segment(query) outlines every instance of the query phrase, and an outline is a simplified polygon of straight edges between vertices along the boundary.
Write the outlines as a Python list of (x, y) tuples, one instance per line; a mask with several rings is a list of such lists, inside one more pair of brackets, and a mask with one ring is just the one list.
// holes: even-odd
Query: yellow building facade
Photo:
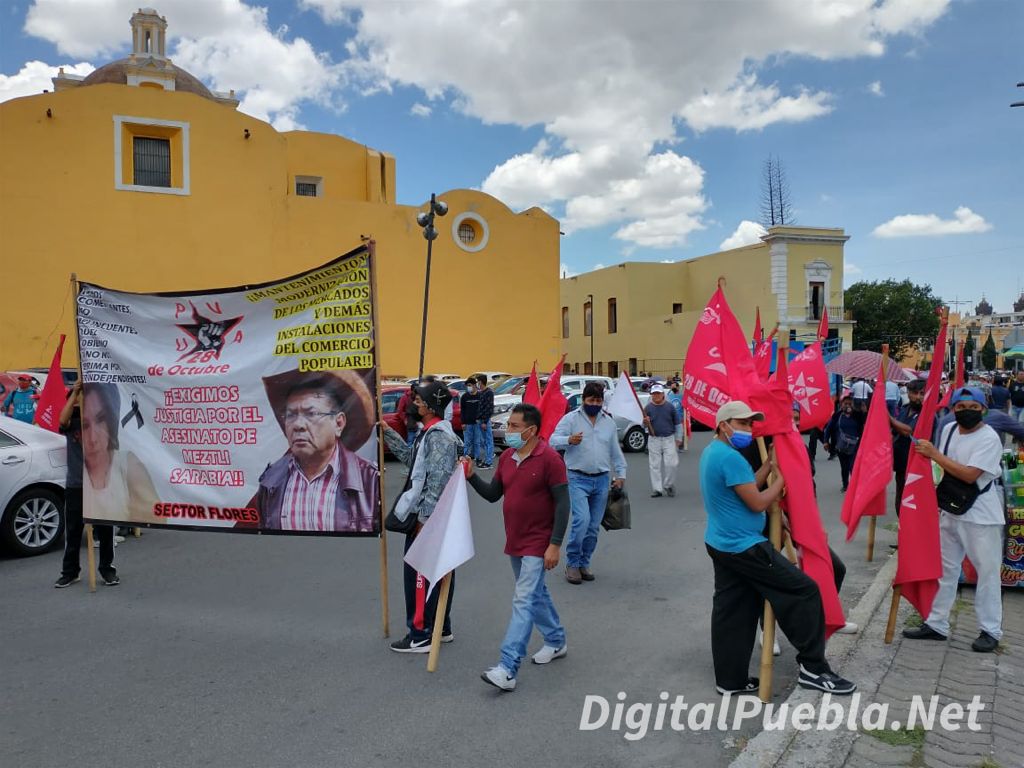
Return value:
[[(116, 289), (145, 292), (183, 291), (261, 283), (313, 268), (373, 238), (377, 249), (381, 373), (387, 376), (417, 375), (427, 243), (415, 218), (420, 208), (396, 204), (396, 162), (392, 156), (335, 135), (302, 131), (279, 132), (267, 123), (239, 112), (234, 94), (216, 94), (167, 59), (163, 50), (166, 21), (149, 10), (132, 16), (133, 55), (102, 67), (83, 79), (62, 75), (54, 79), (55, 91), (0, 103), (0, 259), (4, 265), (0, 314), (0, 370), (48, 365), (59, 333), (74, 334), (69, 276)], [(497, 199), (477, 191), (458, 189), (438, 194), (449, 206), (448, 215), (435, 221), (441, 235), (434, 242), (425, 370), (466, 374), (476, 370), (528, 370), (535, 358), (558, 355), (559, 223), (538, 207), (516, 214)], [(518, 274), (531, 274), (531, 312), (511, 314), (497, 311), (494, 298), (503, 291), (505, 269), (514, 263)], [(75, 352), (69, 343), (64, 364), (76, 365)]]
[(561, 337), (567, 371), (616, 376), (624, 370), (633, 375), (641, 371), (667, 376), (679, 373), (697, 322), (720, 277), (726, 278), (725, 294), (739, 322), (749, 334), (753, 329), (758, 307), (766, 335), (776, 323), (780, 323), (780, 335), (813, 342), (822, 312), (827, 308), (832, 332), (843, 339), (843, 350), (852, 348), (852, 324), (843, 305), (844, 245), (848, 238), (842, 230), (804, 227), (774, 227), (757, 244), (672, 263), (625, 263), (561, 280)]

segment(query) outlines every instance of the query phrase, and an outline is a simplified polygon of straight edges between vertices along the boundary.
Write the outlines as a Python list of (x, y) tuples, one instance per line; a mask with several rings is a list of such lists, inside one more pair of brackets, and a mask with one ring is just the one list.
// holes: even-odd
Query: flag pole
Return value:
[(450, 584), (453, 572), (450, 572), (443, 577), (440, 587), (440, 592), (434, 619), (430, 650), (427, 665), (427, 671), (431, 673), (437, 671), (441, 640), (443, 633), (444, 618), (449, 600)]
[[(775, 641), (775, 622), (774, 611), (769, 601), (765, 601), (759, 685), (759, 698), (764, 702), (770, 702), (771, 698), (773, 667), (773, 649)], [(778, 551), (782, 549), (782, 514), (779, 502), (777, 499), (770, 505), (768, 518), (769, 528), (769, 539), (774, 549)], [(778, 345), (777, 360), (784, 364), (788, 353), (788, 346), (785, 339)], [(757, 443), (762, 462), (769, 460), (764, 438), (759, 436)], [(774, 473), (768, 473), (768, 484), (774, 482)]]
[[(866, 562), (873, 562), (874, 550), (876, 535), (877, 515), (871, 515), (868, 524), (867, 547)], [(889, 348), (889, 344), (882, 344), (882, 358), (880, 364), (880, 372), (879, 379), (876, 385), (884, 388), (886, 381), (886, 371)]]
[(385, 468), (382, 428), (383, 422), (380, 365), (380, 346), (377, 325), (379, 321), (376, 258), (376, 241), (371, 237), (367, 242), (367, 248), (371, 288), (371, 308), (373, 319), (372, 329), (376, 372), (377, 446), (380, 510), (380, 579), (382, 622), (383, 638), (390, 637), (389, 615), (388, 562), (387, 537), (384, 526), (385, 509), (388, 508), (385, 499), (385, 485), (383, 481)]

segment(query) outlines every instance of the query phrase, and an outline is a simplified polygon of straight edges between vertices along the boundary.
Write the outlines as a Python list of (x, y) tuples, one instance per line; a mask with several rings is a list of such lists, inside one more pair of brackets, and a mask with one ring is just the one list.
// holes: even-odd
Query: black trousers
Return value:
[[(80, 573), (80, 552), (84, 530), (82, 492), (82, 488), (66, 488), (65, 493), (65, 548), (62, 566), (62, 575), (74, 577)], [(99, 570), (102, 575), (112, 575), (117, 572), (113, 565), (114, 553), (114, 531), (111, 525), (97, 525), (93, 527), (94, 535), (100, 543), (100, 551)]]
[(819, 674), (830, 670), (825, 658), (825, 622), (823, 606), (818, 588), (814, 581), (792, 564), (768, 542), (762, 542), (740, 553), (728, 553), (706, 546), (714, 565), (715, 585), (711, 623), (711, 640), (716, 682), (719, 686), (729, 689), (741, 688), (747, 683), (757, 624), (762, 614), (764, 600), (772, 605), (779, 626), (797, 650), (797, 661), (810, 671)]
[(816, 454), (818, 443), (822, 436), (822, 432), (819, 428), (814, 428), (807, 433), (807, 449), (809, 458), (813, 468), (814, 463), (816, 459)]
[(856, 456), (856, 454), (846, 454), (839, 452), (838, 456), (840, 464), (841, 478), (843, 490), (847, 488), (849, 483), (849, 479), (852, 472)]
[[(413, 640), (418, 642), (431, 637), (437, 610), (437, 605), (441, 589), (440, 584), (431, 593), (429, 599), (425, 598), (431, 584), (413, 568), (403, 561), (403, 569), (406, 616), (408, 631)], [(454, 572), (450, 578), (449, 596), (442, 629), (445, 634), (451, 633), (451, 622), (450, 617), (454, 594)], [(407, 534), (403, 551), (407, 552), (415, 538), (415, 534)]]

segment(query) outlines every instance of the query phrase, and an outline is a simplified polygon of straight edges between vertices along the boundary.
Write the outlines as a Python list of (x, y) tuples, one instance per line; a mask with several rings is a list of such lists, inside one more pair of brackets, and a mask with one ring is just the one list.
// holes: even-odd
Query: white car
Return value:
[(25, 423), (10, 417), (0, 417), (0, 540), (8, 550), (20, 555), (41, 554), (60, 541), (65, 527), (64, 512), (64, 491), (67, 469), (65, 437), (35, 425)]

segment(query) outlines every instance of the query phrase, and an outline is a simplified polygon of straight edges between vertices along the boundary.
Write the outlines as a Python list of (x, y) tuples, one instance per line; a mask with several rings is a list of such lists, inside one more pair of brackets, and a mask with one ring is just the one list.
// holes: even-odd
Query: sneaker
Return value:
[(118, 544), (125, 542), (126, 540), (125, 536), (118, 534), (114, 536), (115, 547)]
[(923, 639), (932, 640), (943, 641), (947, 640), (947, 636), (937, 632), (924, 622), (919, 627), (904, 629), (902, 633), (903, 637), (908, 639), (917, 640)]
[(998, 646), (999, 641), (983, 630), (972, 644), (972, 649), (976, 652), (987, 653), (995, 651)]
[(856, 685), (850, 681), (846, 680), (830, 671), (819, 674), (812, 673), (801, 666), (798, 681), (800, 687), (819, 690), (836, 695), (849, 695), (856, 691)]
[(584, 581), (592, 582), (596, 578), (592, 571), (587, 567), (582, 566), (579, 568), (581, 579)]
[(391, 650), (400, 653), (429, 653), (431, 642), (429, 638), (419, 641), (414, 641), (408, 633), (406, 636), (390, 645)]
[(545, 644), (539, 651), (532, 656), (532, 663), (540, 665), (547, 664), (556, 659), (562, 658), (567, 655), (567, 644), (564, 644), (560, 647), (556, 647)]
[(670, 486), (666, 488), (666, 493), (668, 497), (673, 497), (675, 496), (675, 492), (674, 487)]
[(732, 695), (755, 694), (759, 691), (759, 678), (753, 677), (749, 677), (747, 682), (744, 686), (737, 688), (726, 688), (720, 685), (716, 685), (716, 691), (722, 695)]
[[(778, 630), (776, 627), (776, 633), (773, 639), (773, 645), (772, 652), (773, 656), (777, 656), (781, 655), (781, 649), (777, 637)], [(763, 648), (763, 629), (758, 625), (757, 635), (758, 647)]]
[(105, 574), (101, 574), (102, 581), (105, 586), (116, 586), (120, 584), (120, 580), (116, 572), (112, 572)]
[(477, 465), (482, 469), (491, 469), (494, 465), (490, 462), (484, 462)]
[(442, 632), (441, 641), (443, 643), (450, 643), (454, 641), (454, 636), (453, 632), (449, 631), (446, 633)]
[(837, 629), (835, 633), (844, 634), (855, 634), (859, 632), (859, 627), (856, 623), (850, 622), (846, 622), (843, 627)]
[(509, 671), (499, 664), (487, 670), (481, 674), (481, 679), (485, 682), (498, 688), (503, 691), (508, 692), (513, 691), (516, 686), (516, 679), (507, 673)]
[(54, 587), (60, 589), (68, 587), (71, 585), (80, 581), (80, 575), (71, 576), (65, 575), (61, 575), (54, 584)]
[(659, 491), (655, 491), (651, 493), (651, 498), (659, 498), (663, 496), (663, 494)]

